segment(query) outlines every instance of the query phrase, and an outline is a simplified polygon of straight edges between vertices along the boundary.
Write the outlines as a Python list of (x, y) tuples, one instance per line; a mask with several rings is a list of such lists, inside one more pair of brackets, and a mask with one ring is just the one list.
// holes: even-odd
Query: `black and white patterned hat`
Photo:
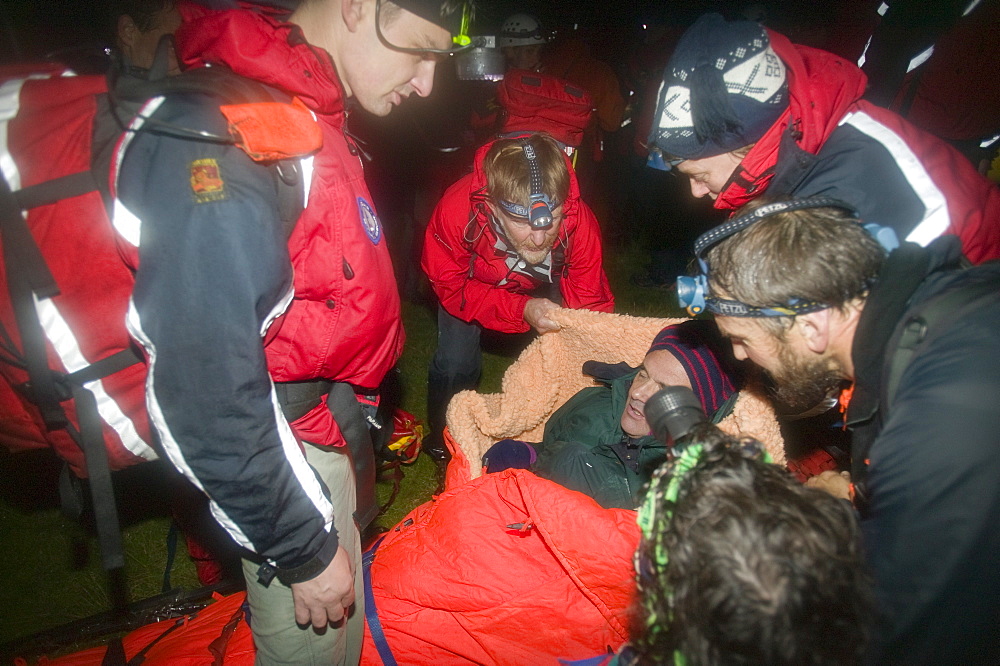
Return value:
[(722, 154), (751, 144), (760, 139), (788, 107), (788, 92), (785, 65), (772, 49), (766, 32), (759, 24), (748, 21), (727, 22), (719, 13), (701, 16), (682, 36), (665, 70), (659, 93), (649, 145), (658, 147), (663, 153), (673, 158), (696, 159)]

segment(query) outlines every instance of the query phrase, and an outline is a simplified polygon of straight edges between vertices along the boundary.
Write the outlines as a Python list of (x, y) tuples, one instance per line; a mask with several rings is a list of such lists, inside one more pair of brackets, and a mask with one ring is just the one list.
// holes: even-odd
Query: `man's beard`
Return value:
[(779, 352), (780, 370), (768, 372), (775, 384), (774, 394), (777, 400), (792, 413), (800, 413), (816, 406), (840, 389), (844, 381), (842, 374), (830, 368), (828, 359), (800, 359), (786, 346), (781, 346)]
[(547, 239), (543, 246), (538, 246), (526, 240), (515, 247), (517, 253), (527, 264), (536, 265), (542, 263), (549, 254), (554, 243), (554, 239)]

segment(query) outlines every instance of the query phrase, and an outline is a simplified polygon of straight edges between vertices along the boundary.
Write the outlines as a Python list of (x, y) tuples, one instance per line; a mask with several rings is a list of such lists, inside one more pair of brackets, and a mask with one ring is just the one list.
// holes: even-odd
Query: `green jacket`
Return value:
[(608, 385), (582, 389), (552, 415), (546, 424), (542, 442), (536, 447), (538, 455), (533, 471), (538, 475), (590, 496), (605, 508), (637, 508), (642, 498), (642, 490), (656, 468), (667, 459), (667, 447), (650, 435), (634, 439), (628, 437), (621, 427), (620, 420), (628, 399), (628, 392), (637, 371), (633, 370), (622, 376), (607, 381)]
[[(624, 365), (595, 364), (593, 375), (603, 386), (585, 388), (573, 396), (552, 415), (546, 424), (542, 442), (536, 445), (537, 459), (532, 469), (537, 475), (594, 498), (602, 507), (634, 509), (640, 505), (647, 485), (654, 471), (667, 459), (668, 447), (651, 435), (631, 439), (621, 428), (620, 421), (628, 400), (628, 393), (638, 369), (630, 368), (621, 375)], [(711, 420), (715, 424), (731, 413), (739, 392), (735, 392), (718, 408)]]

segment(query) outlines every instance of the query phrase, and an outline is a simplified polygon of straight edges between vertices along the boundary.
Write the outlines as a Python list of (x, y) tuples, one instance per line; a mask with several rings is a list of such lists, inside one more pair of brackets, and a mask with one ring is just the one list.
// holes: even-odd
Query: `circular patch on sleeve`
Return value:
[(362, 225), (367, 235), (373, 243), (377, 245), (381, 238), (381, 226), (377, 216), (372, 206), (363, 197), (358, 197), (359, 215)]

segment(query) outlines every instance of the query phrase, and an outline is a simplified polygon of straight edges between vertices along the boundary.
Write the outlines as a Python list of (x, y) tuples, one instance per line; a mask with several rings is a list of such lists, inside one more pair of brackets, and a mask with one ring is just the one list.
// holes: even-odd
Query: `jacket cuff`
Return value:
[(317, 554), (304, 563), (296, 567), (282, 568), (266, 563), (261, 566), (258, 572), (258, 581), (267, 586), (276, 577), (283, 585), (290, 586), (295, 583), (300, 583), (313, 579), (325, 570), (333, 559), (339, 547), (339, 539), (335, 530), (331, 529), (320, 550)]
[(514, 299), (514, 306), (511, 311), (515, 318), (510, 321), (516, 327), (524, 326), (524, 331), (532, 330), (532, 326), (524, 319), (524, 311), (527, 304), (534, 297), (527, 294), (516, 294), (510, 294)]

